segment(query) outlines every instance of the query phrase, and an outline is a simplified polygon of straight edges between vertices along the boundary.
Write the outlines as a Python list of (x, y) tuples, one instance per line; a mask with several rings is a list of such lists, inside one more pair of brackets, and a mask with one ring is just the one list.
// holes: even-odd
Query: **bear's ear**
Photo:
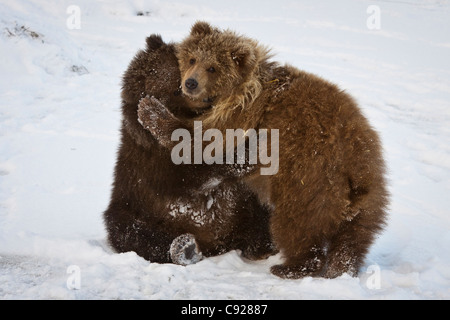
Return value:
[(162, 40), (161, 36), (156, 34), (153, 34), (148, 37), (147, 37), (146, 41), (148, 50), (155, 50), (160, 48), (164, 45), (164, 41)]
[(201, 21), (197, 21), (193, 26), (191, 30), (191, 36), (205, 36), (213, 33), (214, 29), (213, 28), (209, 23)]
[(233, 61), (241, 72), (242, 75), (245, 75), (253, 71), (256, 66), (256, 55), (255, 50), (252, 46), (246, 45), (242, 45), (237, 48), (231, 52), (231, 57)]

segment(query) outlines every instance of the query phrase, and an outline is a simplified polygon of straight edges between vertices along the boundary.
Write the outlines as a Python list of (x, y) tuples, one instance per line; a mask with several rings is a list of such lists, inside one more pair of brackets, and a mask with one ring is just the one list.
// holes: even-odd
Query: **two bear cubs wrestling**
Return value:
[[(195, 263), (205, 256), (211, 256), (239, 248), (247, 259), (260, 259), (280, 251), (285, 263), (271, 267), (272, 273), (283, 278), (299, 278), (312, 275), (333, 278), (345, 273), (356, 276), (375, 237), (384, 228), (388, 198), (384, 175), (384, 163), (379, 139), (351, 97), (329, 82), (290, 66), (283, 66), (271, 61), (268, 50), (253, 40), (227, 30), (223, 31), (199, 21), (193, 27), (189, 36), (179, 44), (165, 44), (159, 36), (152, 35), (147, 40), (147, 50), (139, 52), (131, 63), (123, 79), (122, 104), (123, 115), (122, 140), (118, 155), (111, 202), (104, 216), (110, 244), (119, 252), (133, 251), (153, 262)], [(170, 151), (178, 144), (172, 138), (172, 132), (182, 129), (193, 134), (198, 129), (194, 124), (202, 123), (202, 134), (214, 129), (225, 137), (227, 129), (258, 130), (262, 129), (275, 130), (279, 135), (277, 173), (272, 175), (260, 174), (265, 163), (227, 164), (173, 164)]]

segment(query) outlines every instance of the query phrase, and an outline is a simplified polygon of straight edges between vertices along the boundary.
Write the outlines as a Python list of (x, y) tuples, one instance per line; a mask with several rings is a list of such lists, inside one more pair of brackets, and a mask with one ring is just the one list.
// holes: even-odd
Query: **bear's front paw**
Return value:
[(173, 263), (184, 266), (194, 264), (202, 260), (203, 258), (202, 254), (199, 249), (198, 245), (193, 234), (184, 234), (174, 239), (170, 247), (170, 256)]
[[(144, 124), (146, 124), (146, 121), (149, 120), (149, 124), (152, 124), (154, 120), (158, 119), (167, 121), (173, 119), (174, 117), (171, 112), (167, 109), (165, 105), (161, 103), (158, 99), (153, 96), (148, 95), (139, 101), (138, 109), (139, 119), (143, 121)], [(142, 114), (142, 119), (141, 117)]]
[(173, 115), (159, 100), (154, 97), (147, 96), (140, 100), (138, 107), (138, 120), (143, 127), (147, 130), (164, 146), (169, 146), (171, 143), (172, 128), (177, 121)]

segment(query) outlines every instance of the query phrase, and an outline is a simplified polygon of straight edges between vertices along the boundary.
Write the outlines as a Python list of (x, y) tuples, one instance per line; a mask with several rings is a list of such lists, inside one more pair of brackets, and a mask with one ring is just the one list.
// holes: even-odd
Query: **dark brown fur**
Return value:
[(109, 244), (118, 252), (134, 251), (141, 256), (153, 262), (170, 262), (169, 247), (174, 239), (183, 234), (193, 234), (204, 256), (216, 255), (235, 249), (241, 249), (246, 257), (257, 258), (273, 252), (268, 226), (269, 213), (246, 187), (221, 166), (193, 165), (176, 165), (171, 162), (170, 151), (160, 145), (152, 134), (142, 126), (138, 119), (138, 101), (145, 101), (145, 96), (154, 96), (165, 104), (171, 112), (181, 119), (190, 119), (194, 114), (185, 106), (190, 103), (181, 95), (179, 68), (173, 45), (164, 43), (159, 36), (153, 35), (147, 38), (147, 49), (138, 52), (123, 77), (122, 102), (123, 121), (121, 131), (121, 144), (119, 149), (110, 204), (104, 215)]
[[(272, 238), (285, 259), (284, 264), (271, 267), (273, 273), (284, 278), (297, 278), (308, 276), (336, 277), (346, 272), (355, 276), (364, 262), (364, 258), (376, 236), (384, 228), (388, 198), (384, 176), (385, 169), (380, 142), (377, 133), (373, 130), (353, 99), (335, 85), (316, 76), (289, 66), (281, 66), (269, 60), (268, 51), (255, 41), (228, 31), (221, 31), (205, 23), (199, 22), (193, 27), (190, 35), (177, 47), (184, 93), (203, 107), (203, 101), (212, 100), (214, 107), (199, 118), (203, 123), (203, 129), (216, 128), (223, 132), (227, 129), (279, 129), (279, 173), (271, 176), (259, 176), (259, 170), (244, 179), (249, 186), (267, 197), (274, 209), (270, 222)], [(185, 81), (191, 78), (198, 79), (198, 87), (193, 90), (186, 87)], [(216, 72), (210, 72), (213, 66)]]

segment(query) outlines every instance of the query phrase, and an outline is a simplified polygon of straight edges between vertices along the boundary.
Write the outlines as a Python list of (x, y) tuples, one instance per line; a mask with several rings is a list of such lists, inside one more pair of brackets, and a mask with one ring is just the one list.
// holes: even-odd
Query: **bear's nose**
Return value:
[(185, 83), (186, 88), (192, 90), (196, 89), (198, 87), (198, 83), (195, 79), (191, 78), (190, 78), (186, 80)]

